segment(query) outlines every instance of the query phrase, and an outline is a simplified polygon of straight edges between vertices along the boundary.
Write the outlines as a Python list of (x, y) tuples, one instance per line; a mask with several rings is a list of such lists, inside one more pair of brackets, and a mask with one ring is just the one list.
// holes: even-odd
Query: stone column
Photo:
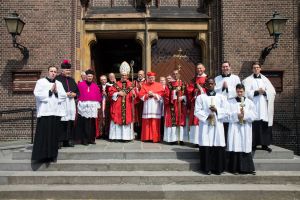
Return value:
[[(158, 40), (158, 36), (156, 32), (150, 32), (147, 34), (144, 33), (146, 32), (137, 32), (136, 35), (136, 39), (142, 47), (143, 51), (142, 53), (143, 59), (142, 57), (143, 65), (143, 70), (147, 72), (150, 71), (151, 71), (151, 50), (152, 44), (153, 44)], [(148, 39), (146, 41), (145, 39), (145, 35), (148, 35)]]
[(196, 37), (196, 42), (200, 45), (202, 53), (202, 54), (203, 61), (202, 59), (203, 64), (206, 66), (207, 72), (205, 73), (210, 74), (212, 71), (212, 66), (209, 65), (211, 64), (210, 61), (209, 46), (208, 33), (206, 32), (199, 32)]
[(82, 57), (81, 62), (81, 69), (85, 71), (91, 67), (91, 46), (92, 44), (97, 42), (97, 39), (94, 33), (85, 33), (84, 35), (83, 48), (81, 54)]

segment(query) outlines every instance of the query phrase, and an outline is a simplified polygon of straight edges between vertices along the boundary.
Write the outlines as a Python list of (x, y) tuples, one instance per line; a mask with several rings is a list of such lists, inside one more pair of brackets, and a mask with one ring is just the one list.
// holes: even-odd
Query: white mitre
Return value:
[(125, 61), (124, 60), (121, 64), (119, 69), (120, 73), (121, 74), (125, 74), (123, 73), (128, 74), (130, 73), (130, 65)]

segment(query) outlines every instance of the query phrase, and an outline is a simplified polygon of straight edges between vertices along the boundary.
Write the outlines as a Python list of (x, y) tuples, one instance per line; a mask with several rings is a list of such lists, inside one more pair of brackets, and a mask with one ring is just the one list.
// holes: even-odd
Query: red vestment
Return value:
[[(186, 106), (182, 100), (179, 104), (179, 98), (183, 96), (186, 96), (186, 84), (181, 81), (182, 80), (179, 80), (169, 83), (165, 89), (164, 100), (164, 108), (165, 114), (164, 112), (165, 120), (165, 125), (166, 127), (179, 126), (185, 126), (186, 124), (186, 110), (187, 112)], [(180, 87), (180, 91), (177, 91), (179, 88)], [(177, 98), (173, 97), (177, 96)]]
[(187, 88), (187, 92), (189, 107), (189, 124), (190, 126), (195, 125), (199, 125), (199, 121), (197, 117), (194, 116), (195, 105), (195, 101), (198, 95), (199, 95), (204, 92), (205, 94), (206, 92), (206, 91), (204, 87), (205, 82), (207, 78), (207, 76), (202, 76), (200, 77), (196, 77), (196, 82), (194, 78), (189, 84)]
[[(115, 124), (120, 125), (127, 125), (133, 122), (132, 113), (132, 107), (133, 103), (132, 94), (132, 83), (128, 80), (124, 82), (119, 81), (111, 86), (108, 91), (109, 99), (111, 103), (110, 111), (111, 117), (111, 119)], [(127, 95), (123, 97), (119, 96), (118, 96), (116, 101), (111, 98), (113, 98), (113, 94), (120, 91), (124, 91)]]
[[(160, 140), (160, 129), (161, 111), (162, 111), (161, 107), (161, 103), (160, 101), (164, 92), (164, 90), (162, 84), (157, 82), (155, 82), (150, 84), (150, 83), (143, 84), (143, 85), (139, 93), (139, 98), (143, 100), (144, 106), (143, 104), (144, 107), (142, 115), (142, 125), (141, 140), (143, 141), (147, 141), (151, 140), (154, 142), (159, 142)], [(149, 91), (153, 92), (155, 97), (149, 97), (148, 93)]]

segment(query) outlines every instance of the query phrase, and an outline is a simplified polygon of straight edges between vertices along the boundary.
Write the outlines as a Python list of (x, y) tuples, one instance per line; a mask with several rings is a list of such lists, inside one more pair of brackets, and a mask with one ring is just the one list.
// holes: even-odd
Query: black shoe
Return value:
[(86, 142), (83, 142), (82, 145), (86, 146), (90, 145)]
[(91, 142), (88, 143), (90, 144), (96, 144), (96, 142), (95, 141), (91, 141)]
[(184, 145), (184, 143), (185, 142), (181, 141), (180, 140), (179, 145)]
[(269, 147), (267, 146), (262, 146), (262, 149), (268, 151), (270, 154), (272, 151), (273, 150)]
[(254, 171), (250, 174), (255, 175), (256, 175), (256, 171)]

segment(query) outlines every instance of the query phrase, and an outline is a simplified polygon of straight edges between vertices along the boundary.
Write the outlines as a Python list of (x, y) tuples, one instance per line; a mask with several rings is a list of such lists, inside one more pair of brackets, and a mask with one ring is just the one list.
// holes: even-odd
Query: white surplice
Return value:
[[(215, 77), (215, 82), (216, 84), (215, 89), (216, 93), (221, 94), (222, 94), (228, 98), (229, 99), (233, 98), (237, 96), (236, 93), (236, 85), (240, 83), (241, 83), (240, 78), (236, 75), (232, 74), (228, 77), (222, 77), (222, 75)], [(225, 91), (227, 90), (222, 91), (222, 89), (224, 82), (226, 82), (228, 87), (228, 92)]]
[[(275, 89), (271, 83), (268, 78), (261, 74), (260, 73), (261, 78), (254, 78), (254, 77), (253, 73), (252, 75), (248, 76), (243, 82), (246, 91), (246, 95), (249, 99), (253, 100), (257, 114), (257, 118), (254, 120), (262, 120), (266, 122), (268, 122), (268, 126), (272, 126), (273, 124), (274, 108), (274, 102), (276, 93)], [(260, 95), (254, 96), (254, 92), (258, 90), (261, 88), (265, 90), (266, 92), (266, 96), (264, 95)]]
[(256, 119), (257, 115), (254, 104), (251, 100), (247, 98), (245, 99), (243, 105), (244, 103), (243, 111), (244, 109), (244, 117), (242, 122), (238, 120), (238, 115), (241, 111), (241, 102), (237, 102), (235, 98), (229, 100), (229, 111), (230, 109), (229, 118), (229, 126), (228, 130), (227, 147), (227, 151), (237, 152), (241, 152), (250, 153), (252, 150), (252, 122)]
[(155, 93), (156, 98), (149, 98), (145, 100), (145, 96), (144, 96), (140, 99), (144, 102), (143, 105), (143, 109), (142, 118), (145, 119), (161, 119), (162, 112), (162, 108), (161, 101), (162, 97), (160, 95), (156, 94)]
[(36, 100), (37, 117), (48, 116), (60, 116), (62, 117), (66, 115), (66, 100), (67, 96), (62, 84), (62, 83), (56, 80), (55, 82), (57, 90), (57, 98), (54, 93), (50, 96), (49, 97), (49, 92), (53, 86), (54, 83), (49, 82), (46, 78), (42, 78), (37, 81), (34, 91), (34, 93)]
[[(199, 146), (220, 146), (225, 147), (225, 140), (223, 122), (224, 120), (228, 119), (228, 103), (226, 97), (220, 94), (216, 94), (215, 96), (209, 96), (206, 94), (202, 94), (197, 97), (195, 104), (195, 108), (194, 115), (200, 120), (199, 125)], [(217, 113), (214, 113), (215, 117), (215, 123), (213, 127), (209, 122), (208, 117), (211, 112), (209, 108), (212, 104), (217, 108)]]
[[(109, 135), (109, 139), (114, 140), (133, 140), (134, 138), (133, 122), (127, 125), (119, 125), (114, 123), (113, 120), (111, 120), (110, 125)], [(118, 101), (116, 100), (120, 97), (118, 97), (118, 92), (115, 92), (112, 97), (113, 102), (114, 101)]]

